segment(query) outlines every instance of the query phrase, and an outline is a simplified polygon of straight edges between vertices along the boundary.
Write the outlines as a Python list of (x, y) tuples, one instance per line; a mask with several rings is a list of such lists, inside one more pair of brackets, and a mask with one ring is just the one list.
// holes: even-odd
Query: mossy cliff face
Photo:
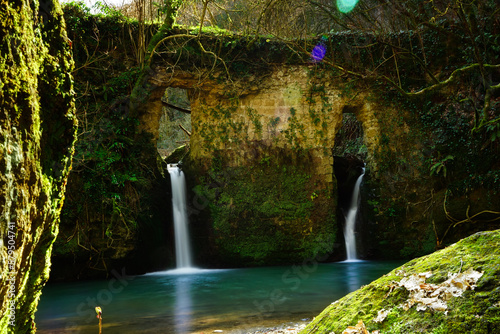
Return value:
[[(304, 155), (298, 157), (292, 152), (280, 150), (273, 151), (266, 147), (261, 150), (255, 149), (256, 158), (248, 161), (248, 165), (235, 167), (224, 166), (222, 158), (214, 162), (209, 171), (198, 176), (196, 180), (191, 179), (194, 191), (191, 203), (202, 206), (200, 211), (190, 217), (195, 237), (210, 236), (199, 245), (209, 242), (208, 252), (199, 246), (198, 252), (202, 254), (208, 253), (213, 258), (203, 258), (204, 261), (222, 265), (239, 266), (281, 264), (319, 256), (326, 258), (334, 252), (337, 230), (334, 216), (330, 210), (334, 205), (333, 190), (320, 183), (312, 172), (309, 157)], [(189, 176), (194, 176), (193, 168), (196, 164), (187, 158), (185, 170)], [(199, 227), (209, 224), (205, 231)]]
[(40, 3), (29, 1), (2, 1), (0, 19), (0, 103), (1, 107), (0, 124), (0, 191), (1, 231), (0, 294), (1, 306), (0, 329), (1, 333), (29, 333), (35, 331), (34, 316), (42, 288), (49, 277), (51, 249), (58, 232), (58, 220), (64, 197), (64, 192), (75, 139), (75, 123), (71, 71), (73, 66), (69, 41), (66, 37), (64, 22), (58, 2), (48, 0)]
[[(361, 319), (370, 332), (378, 330), (382, 333), (415, 333), (419, 332), (432, 333), (496, 333), (500, 331), (500, 288), (499, 284), (500, 272), (500, 230), (490, 232), (479, 232), (447, 248), (424, 257), (415, 259), (398, 268), (369, 284), (335, 302), (329, 306), (300, 333), (341, 333), (349, 326), (355, 326)], [(409, 293), (407, 289), (399, 284), (404, 278), (408, 279), (412, 274), (433, 273), (420, 288), (431, 288), (431, 284), (438, 285), (448, 279), (448, 274), (465, 273), (471, 269), (483, 273), (475, 285), (474, 290), (466, 289), (461, 296), (449, 298), (446, 302), (446, 307), (441, 306), (436, 309), (417, 310), (418, 304), (406, 310), (402, 305), (408, 301)], [(386, 313), (385, 317), (377, 318), (382, 310)]]

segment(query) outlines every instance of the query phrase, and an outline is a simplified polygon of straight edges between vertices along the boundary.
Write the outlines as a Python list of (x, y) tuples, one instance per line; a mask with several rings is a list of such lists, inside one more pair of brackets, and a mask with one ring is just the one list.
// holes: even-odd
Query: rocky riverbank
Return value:
[(307, 323), (305, 322), (303, 323), (293, 323), (283, 324), (279, 326), (259, 329), (246, 333), (247, 334), (296, 334), (306, 327)]
[(353, 326), (366, 328), (361, 333), (415, 333), (419, 332), (450, 333), (500, 333), (500, 288), (498, 278), (500, 274), (500, 230), (489, 232), (480, 232), (442, 250), (421, 258), (414, 259), (380, 278), (331, 304), (305, 328), (307, 333), (318, 334), (334, 332), (341, 333), (349, 329), (357, 330)]
[(230, 329), (230, 330), (217, 329), (200, 332), (200, 334), (218, 333), (233, 334), (296, 334), (305, 328), (311, 319), (304, 319), (303, 321), (289, 322), (274, 326), (268, 324), (264, 326), (258, 326), (251, 328)]

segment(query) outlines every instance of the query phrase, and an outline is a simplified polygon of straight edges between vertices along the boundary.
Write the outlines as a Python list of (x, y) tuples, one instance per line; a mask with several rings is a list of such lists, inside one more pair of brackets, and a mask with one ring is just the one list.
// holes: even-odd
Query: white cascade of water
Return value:
[(362, 173), (358, 178), (355, 184), (350, 206), (346, 220), (344, 228), (344, 236), (347, 255), (347, 260), (357, 260), (356, 240), (355, 233), (355, 227), (356, 219), (358, 211), (359, 193), (361, 183), (365, 172), (365, 168), (362, 168)]
[(171, 179), (172, 199), (173, 212), (175, 239), (176, 261), (176, 268), (191, 268), (192, 266), (190, 242), (188, 230), (188, 219), (186, 207), (186, 186), (184, 173), (182, 171), (176, 164), (169, 164), (167, 167)]

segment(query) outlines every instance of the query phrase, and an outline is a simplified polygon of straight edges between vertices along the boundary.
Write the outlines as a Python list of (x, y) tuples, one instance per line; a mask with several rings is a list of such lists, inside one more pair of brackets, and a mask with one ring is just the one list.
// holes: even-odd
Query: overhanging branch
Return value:
[[(453, 82), (459, 75), (463, 73), (475, 69), (481, 65), (477, 63), (475, 63), (470, 65), (457, 69), (451, 73), (451, 75), (445, 80), (416, 92), (407, 93), (403, 91), (405, 95), (410, 96), (415, 96), (422, 95), (430, 91), (434, 90), (439, 89)], [(482, 64), (483, 67), (489, 69), (499, 68), (500, 64), (493, 65), (487, 64)]]

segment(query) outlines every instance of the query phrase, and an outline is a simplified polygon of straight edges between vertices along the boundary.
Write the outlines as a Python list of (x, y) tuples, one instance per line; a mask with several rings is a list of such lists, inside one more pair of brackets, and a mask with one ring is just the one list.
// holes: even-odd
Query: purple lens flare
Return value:
[(319, 62), (323, 60), (326, 54), (327, 49), (326, 45), (327, 37), (323, 35), (320, 40), (318, 44), (314, 47), (311, 53), (311, 58), (314, 63), (315, 63)]

